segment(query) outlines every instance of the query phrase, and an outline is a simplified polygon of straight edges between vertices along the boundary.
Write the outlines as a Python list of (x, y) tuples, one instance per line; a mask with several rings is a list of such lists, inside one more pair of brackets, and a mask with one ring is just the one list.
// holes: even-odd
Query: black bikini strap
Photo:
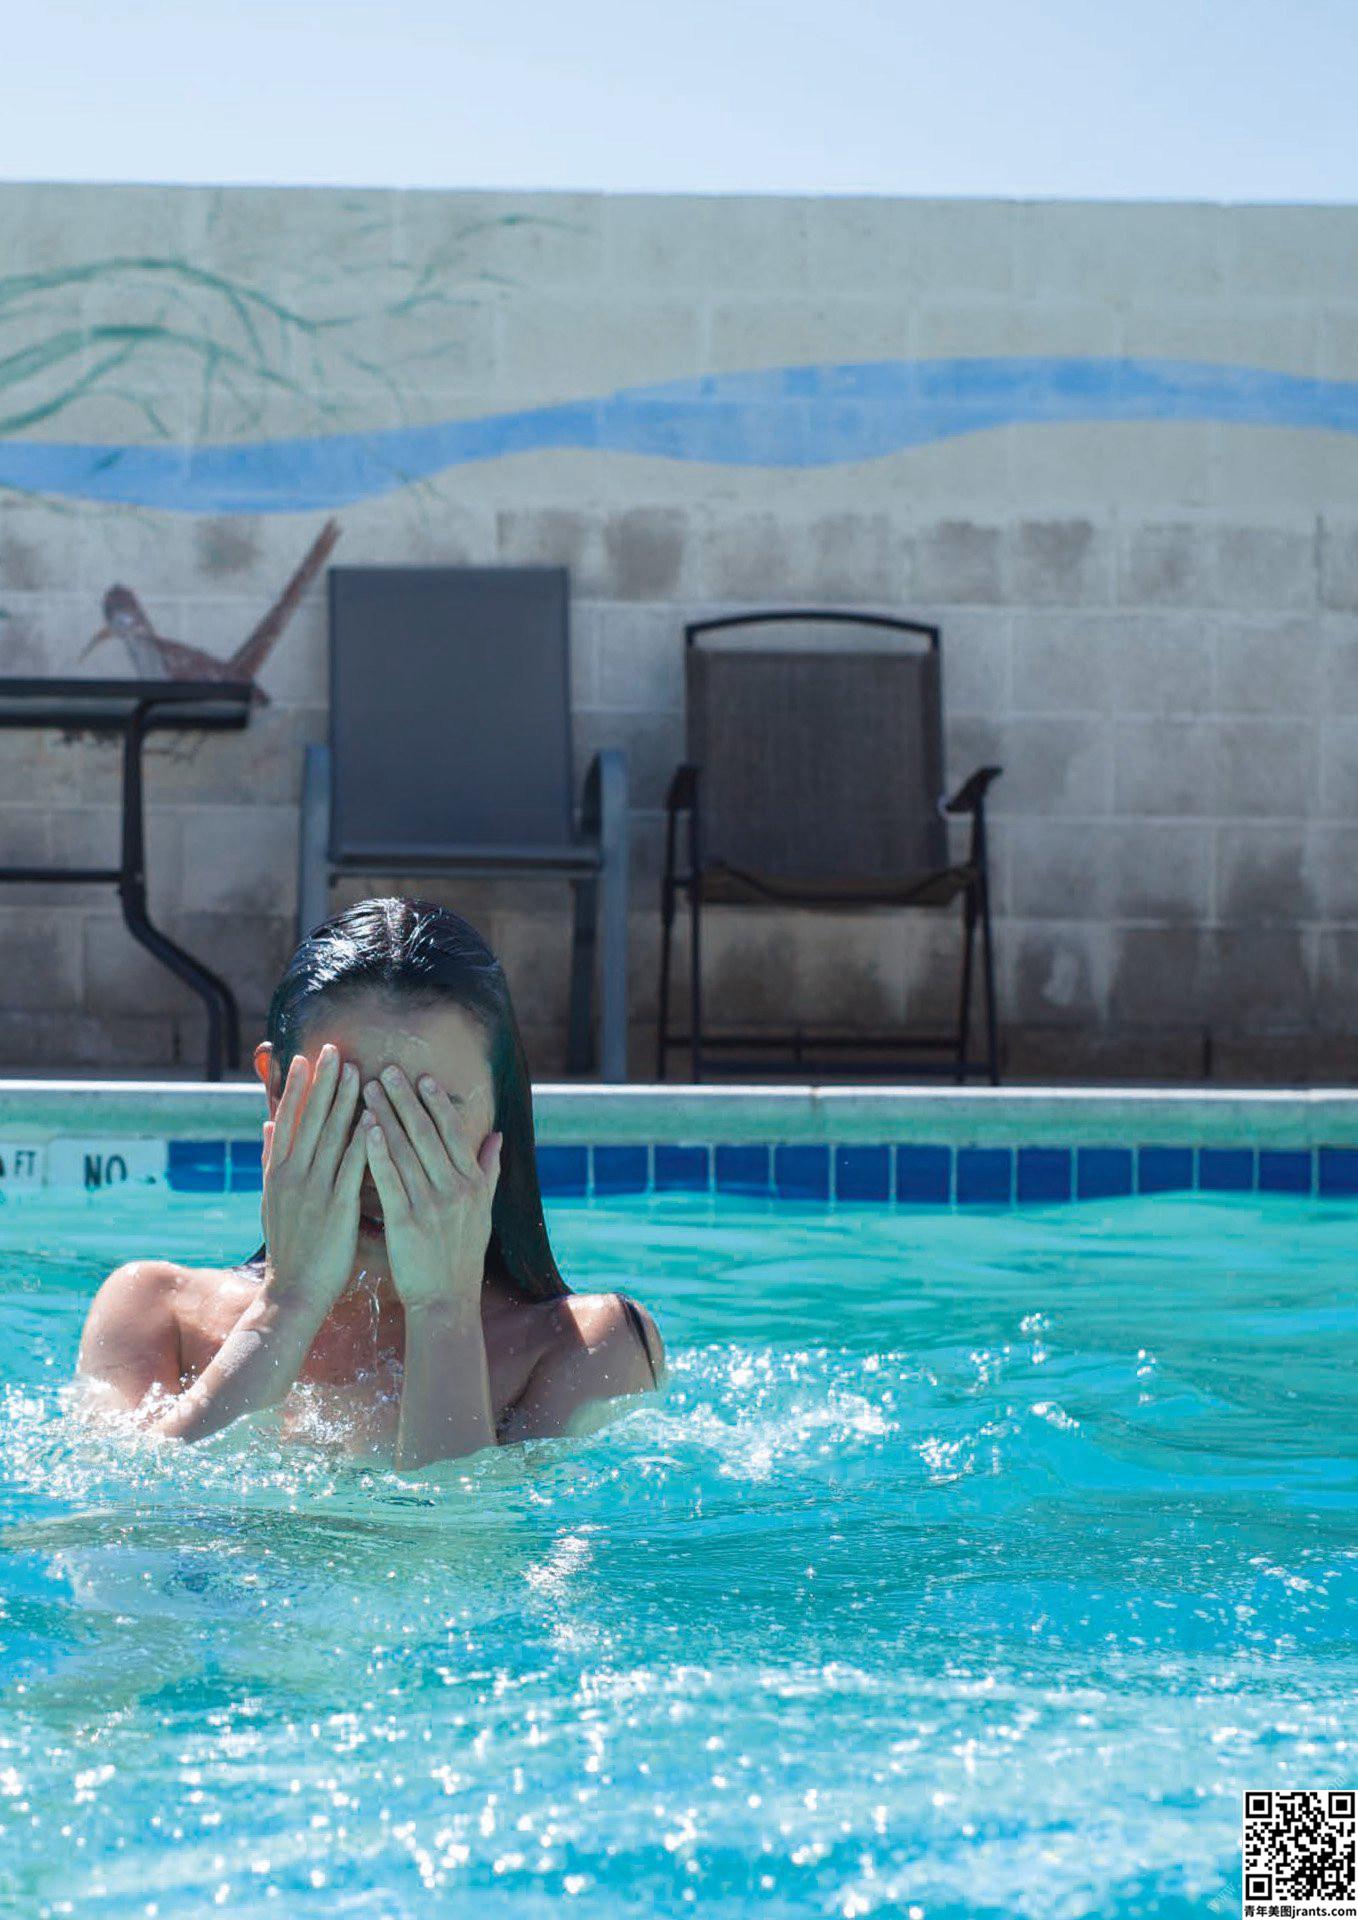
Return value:
[(625, 1295), (619, 1295), (622, 1303), (635, 1330), (646, 1357), (654, 1385), (658, 1388), (658, 1380), (648, 1340), (638, 1311), (634, 1303)]

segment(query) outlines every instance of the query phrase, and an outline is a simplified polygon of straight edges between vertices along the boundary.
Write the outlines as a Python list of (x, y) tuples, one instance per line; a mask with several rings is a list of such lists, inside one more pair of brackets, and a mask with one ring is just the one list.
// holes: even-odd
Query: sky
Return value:
[(0, 73), (0, 179), (679, 192), (1307, 202), (1358, 202), (1358, 0), (926, 0), (676, 0), (666, 8), (633, 0), (316, 0), (7, 0)]

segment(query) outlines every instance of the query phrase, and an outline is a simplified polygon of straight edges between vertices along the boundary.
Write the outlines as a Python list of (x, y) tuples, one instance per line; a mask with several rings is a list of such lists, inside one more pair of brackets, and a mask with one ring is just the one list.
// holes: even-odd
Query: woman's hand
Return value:
[(364, 1088), (367, 1105), (359, 1131), (366, 1142), (367, 1158), (381, 1200), (392, 1281), (406, 1309), (479, 1302), (503, 1135), (490, 1131), (477, 1149), (459, 1133), (457, 1114), (447, 1094), (430, 1075), (421, 1076), (418, 1093), (398, 1067), (390, 1066)]
[(359, 1073), (352, 1061), (341, 1065), (338, 1049), (329, 1043), (321, 1049), (314, 1071), (302, 1053), (294, 1057), (274, 1119), (264, 1124), (263, 1222), (271, 1289), (282, 1303), (307, 1307), (322, 1319), (351, 1277), (356, 1251), (360, 1192), (365, 1160), (363, 1133), (357, 1127), (349, 1138), (357, 1102)]

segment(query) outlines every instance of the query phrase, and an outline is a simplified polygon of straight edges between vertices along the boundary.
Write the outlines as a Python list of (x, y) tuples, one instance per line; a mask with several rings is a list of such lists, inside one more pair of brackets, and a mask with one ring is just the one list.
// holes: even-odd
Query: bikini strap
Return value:
[(640, 1315), (634, 1303), (625, 1294), (619, 1296), (640, 1342), (650, 1370), (654, 1386), (658, 1387), (658, 1380), (649, 1344)]

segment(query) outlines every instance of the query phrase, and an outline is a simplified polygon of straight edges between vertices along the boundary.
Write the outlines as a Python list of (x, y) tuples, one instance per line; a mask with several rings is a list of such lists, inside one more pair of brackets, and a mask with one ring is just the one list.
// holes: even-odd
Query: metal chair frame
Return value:
[[(984, 1074), (992, 1085), (999, 1085), (998, 1040), (985, 802), (989, 787), (1003, 772), (997, 765), (978, 768), (952, 796), (938, 800), (942, 815), (971, 818), (971, 835), (967, 863), (974, 873), (962, 889), (963, 945), (957, 1029), (950, 1035), (911, 1033), (839, 1035), (748, 1031), (705, 1036), (701, 968), (704, 859), (701, 765), (686, 760), (674, 772), (666, 798), (666, 842), (661, 902), (662, 928), (657, 1027), (656, 1080), (664, 1081), (669, 1050), (688, 1046), (692, 1081), (701, 1082), (706, 1051), (754, 1046), (792, 1049), (790, 1066), (805, 1070), (805, 1049), (888, 1049), (951, 1053), (951, 1060), (914, 1062), (914, 1071), (964, 1080), (970, 1074)], [(935, 655), (941, 656), (941, 632), (935, 625), (883, 615), (832, 609), (799, 608), (785, 611), (763, 610), (691, 622), (684, 627), (686, 656), (703, 633), (777, 622), (839, 623), (888, 629), (924, 638)], [(687, 894), (689, 910), (690, 1021), (687, 1033), (669, 1030), (673, 932), (678, 893)], [(827, 903), (823, 895), (780, 885), (769, 893), (770, 904), (827, 909), (880, 905), (911, 907), (908, 899), (874, 897), (866, 892)], [(970, 1058), (971, 1008), (978, 932), (986, 1031), (985, 1050), (981, 1059)], [(891, 1056), (865, 1062), (816, 1062), (820, 1072), (861, 1072), (864, 1066), (886, 1068), (898, 1064)], [(679, 815), (687, 819), (687, 871), (675, 867)], [(728, 1067), (750, 1072), (769, 1071), (766, 1059), (728, 1061)], [(939, 875), (924, 875), (917, 890), (923, 894)]]

